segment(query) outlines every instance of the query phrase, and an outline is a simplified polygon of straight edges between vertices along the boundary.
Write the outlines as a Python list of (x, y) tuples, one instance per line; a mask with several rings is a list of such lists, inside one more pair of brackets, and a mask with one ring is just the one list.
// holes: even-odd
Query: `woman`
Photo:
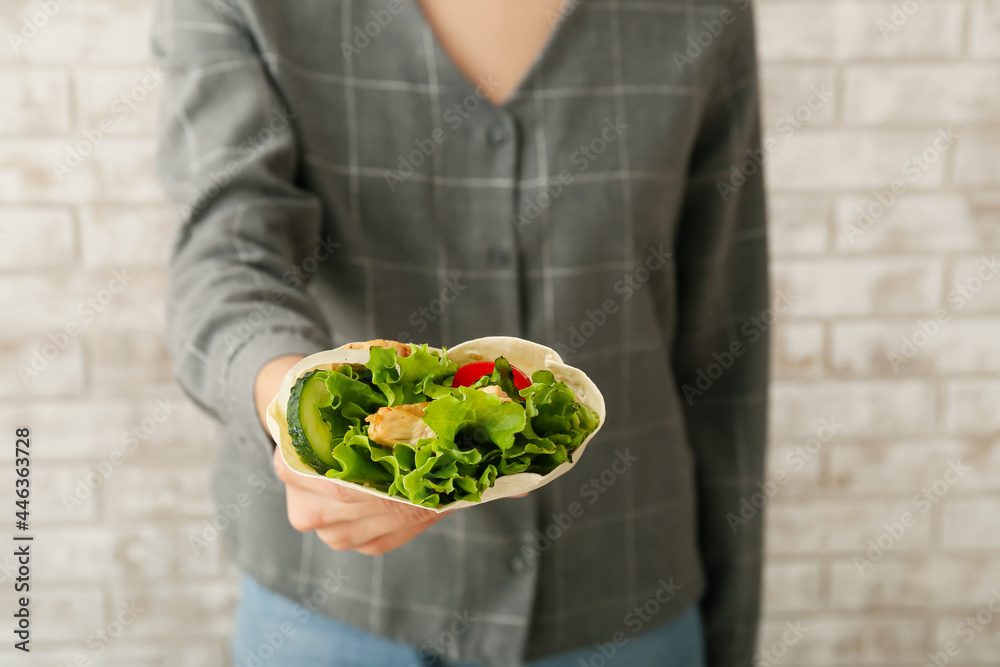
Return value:
[[(170, 75), (163, 102), (160, 166), (165, 187), (184, 220), (171, 263), (168, 335), (179, 381), (190, 396), (225, 426), (213, 484), (219, 507), (236, 508), (224, 540), (245, 576), (232, 653), (235, 665), (622, 665), (748, 665), (752, 659), (758, 612), (761, 529), (760, 516), (732, 527), (727, 520), (762, 479), (768, 340), (741, 337), (741, 324), (767, 308), (767, 283), (763, 185), (759, 176), (731, 183), (730, 173), (760, 149), (753, 22), (746, 2), (673, 4), (617, 0), (465, 0), (300, 2), (161, 0), (153, 39), (157, 59)], [(448, 346), (483, 335), (516, 335), (551, 346), (594, 379), (608, 400), (608, 421), (572, 473), (528, 495), (440, 516), (295, 478), (276, 453), (260, 419), (286, 370), (301, 356), (352, 341), (385, 338)]]

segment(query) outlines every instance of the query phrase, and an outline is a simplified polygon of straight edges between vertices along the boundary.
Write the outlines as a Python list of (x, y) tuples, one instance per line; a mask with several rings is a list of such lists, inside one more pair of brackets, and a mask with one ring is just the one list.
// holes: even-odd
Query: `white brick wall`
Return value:
[[(771, 664), (791, 667), (904, 666), (923, 664), (953, 639), (959, 649), (950, 666), (996, 664), (1000, 658), (1000, 618), (970, 635), (958, 625), (984, 608), (1000, 581), (1000, 286), (987, 267), (1000, 245), (1000, 4), (995, 0), (760, 0), (758, 10), (765, 130), (781, 146), (767, 160), (775, 286), (799, 298), (774, 327), (770, 469), (789, 476), (768, 504), (763, 647)], [(67, 3), (18, 54), (0, 39), (0, 300), (17, 315), (0, 327), (0, 429), (27, 421), (46, 448), (36, 450), (34, 517), (45, 541), (36, 561), (37, 664), (68, 664), (92, 653), (85, 640), (112, 620), (123, 600), (140, 599), (146, 611), (95, 664), (136, 667), (166, 664), (203, 667), (223, 665), (235, 591), (235, 574), (217, 542), (194, 558), (183, 538), (212, 514), (206, 467), (192, 461), (212, 455), (214, 427), (173, 385), (162, 338), (165, 263), (176, 222), (155, 181), (153, 134), (158, 90), (154, 85), (90, 157), (60, 182), (51, 167), (89, 129), (114, 116), (112, 104), (147, 76), (150, 0), (91, 0)], [(93, 467), (121, 450), (123, 433), (149, 425), (141, 445), (92, 491), (85, 486)], [(22, 18), (39, 10), (30, 0), (0, 2), (0, 36), (20, 31)], [(846, 232), (896, 179), (907, 188), (858, 235)], [(912, 179), (912, 159), (931, 148), (939, 131), (950, 127), (958, 138)], [(123, 268), (130, 277), (128, 287), (97, 313), (87, 306)], [(833, 92), (789, 134), (782, 120), (802, 109), (815, 89)], [(824, 417), (841, 424), (837, 436), (800, 458)], [(161, 424), (148, 422), (157, 400), (174, 401), (177, 410)], [(25, 385), (16, 372), (39, 352), (37, 374)], [(942, 482), (951, 460), (972, 468), (952, 483)], [(897, 539), (887, 532), (905, 511), (915, 519)], [(940, 309), (948, 318), (932, 336), (919, 333)], [(81, 486), (89, 495), (70, 511), (63, 500)], [(902, 365), (891, 360), (907, 339), (916, 346)], [(789, 623), (809, 629), (785, 645)], [(71, 321), (79, 328), (64, 340), (51, 338)], [(3, 468), (0, 483), (10, 489), (10, 470)], [(0, 613), (7, 618), (10, 596), (3, 595)], [(870, 540), (891, 546), (870, 554)]]
[[(764, 648), (781, 638), (786, 620), (802, 620), (811, 630), (770, 665), (924, 665), (952, 639), (961, 620), (985, 606), (999, 580), (1000, 467), (1000, 382), (994, 379), (1000, 363), (1000, 280), (966, 283), (1000, 245), (1000, 205), (996, 192), (1000, 175), (1000, 2), (927, 1), (895, 31), (880, 33), (878, 19), (892, 20), (894, 2), (761, 0), (759, 18), (765, 83), (797, 90), (835, 80), (834, 114), (795, 131), (769, 166), (775, 283), (803, 297), (775, 330), (772, 442), (786, 451), (813, 436), (821, 416), (835, 416), (845, 427), (769, 504)], [(1000, 619), (978, 632), (957, 638), (958, 653), (948, 657), (949, 665), (996, 664), (1000, 659)], [(908, 508), (915, 524), (860, 573), (855, 560)], [(845, 231), (895, 178), (908, 188), (853, 240)], [(904, 163), (930, 146), (937, 130), (950, 127), (959, 137), (914, 181)], [(803, 101), (786, 92), (766, 94), (767, 118), (776, 118)], [(889, 354), (900, 351), (904, 337), (917, 344), (915, 354), (894, 370)], [(951, 460), (972, 467), (955, 484), (940, 482)], [(932, 336), (916, 335), (940, 308), (949, 316)], [(959, 284), (970, 290), (960, 303), (948, 297)], [(788, 469), (781, 454), (771, 464)], [(803, 78), (789, 75), (789, 69), (809, 73)]]

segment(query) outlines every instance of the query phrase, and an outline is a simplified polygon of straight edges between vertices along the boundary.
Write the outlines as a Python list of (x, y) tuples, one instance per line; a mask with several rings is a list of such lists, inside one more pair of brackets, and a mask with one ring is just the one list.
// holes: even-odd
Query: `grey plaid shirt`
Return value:
[[(711, 666), (751, 664), (758, 614), (762, 524), (760, 518), (732, 527), (727, 519), (762, 479), (768, 356), (767, 334), (748, 337), (747, 324), (768, 306), (762, 176), (741, 177), (761, 156), (752, 14), (745, 2), (572, 0), (539, 60), (506, 104), (492, 105), (481, 92), (494, 81), (469, 82), (447, 57), (417, 5), (399, 0), (161, 0), (153, 36), (155, 55), (169, 76), (162, 107), (160, 157), (161, 179), (185, 220), (172, 256), (168, 335), (179, 381), (190, 396), (225, 425), (212, 488), (220, 506), (240, 509), (223, 536), (237, 563), (266, 586), (353, 627), (462, 660), (503, 667), (546, 654), (630, 638), (700, 603)], [(381, 557), (334, 551), (288, 524), (282, 484), (272, 475), (270, 441), (253, 411), (252, 386), (256, 371), (270, 358), (379, 337), (447, 345), (486, 335), (515, 335), (547, 344), (590, 375), (607, 397), (607, 422), (573, 472), (529, 496), (456, 512), (413, 541)]]

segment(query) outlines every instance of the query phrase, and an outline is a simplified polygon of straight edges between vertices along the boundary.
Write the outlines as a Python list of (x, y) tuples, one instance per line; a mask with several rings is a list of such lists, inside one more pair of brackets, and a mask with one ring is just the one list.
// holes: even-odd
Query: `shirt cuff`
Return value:
[(278, 357), (295, 354), (307, 355), (330, 349), (331, 345), (320, 332), (268, 332), (264, 331), (254, 336), (245, 342), (231, 357), (222, 381), (227, 411), (227, 426), (239, 433), (255, 447), (260, 447), (269, 456), (273, 456), (275, 443), (259, 419), (254, 398), (254, 385), (258, 373), (265, 364)]

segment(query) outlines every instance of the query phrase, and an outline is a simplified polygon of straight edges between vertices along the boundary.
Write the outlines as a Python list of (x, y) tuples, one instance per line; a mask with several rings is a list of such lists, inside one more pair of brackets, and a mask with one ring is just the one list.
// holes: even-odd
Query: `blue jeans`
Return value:
[[(441, 659), (430, 658), (416, 648), (371, 635), (340, 623), (318, 613), (309, 613), (294, 602), (265, 588), (248, 575), (242, 574), (242, 595), (236, 613), (236, 625), (231, 647), (235, 667), (476, 667), (472, 665), (452, 665)], [(594, 646), (525, 663), (528, 667), (704, 667), (701, 620), (696, 604), (678, 617), (637, 636), (615, 650), (612, 659), (608, 660)]]

